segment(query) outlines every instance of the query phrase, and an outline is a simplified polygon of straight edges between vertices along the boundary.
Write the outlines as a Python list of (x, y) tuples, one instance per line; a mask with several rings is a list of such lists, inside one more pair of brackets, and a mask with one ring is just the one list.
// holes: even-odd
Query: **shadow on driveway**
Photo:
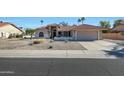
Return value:
[(105, 50), (104, 52), (108, 53), (106, 54), (110, 56), (114, 56), (119, 57), (119, 58), (124, 57), (124, 48), (119, 49), (119, 46), (116, 46), (110, 51)]

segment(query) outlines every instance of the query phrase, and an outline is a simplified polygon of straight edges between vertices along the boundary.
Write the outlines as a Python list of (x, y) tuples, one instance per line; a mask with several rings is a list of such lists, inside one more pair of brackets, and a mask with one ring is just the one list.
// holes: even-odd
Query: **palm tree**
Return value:
[(85, 17), (82, 17), (78, 19), (78, 23), (82, 23), (83, 24), (85, 20)]
[(81, 19), (82, 25), (84, 23), (85, 19), (85, 17), (81, 17)]
[(124, 24), (124, 20), (120, 19), (119, 20), (115, 20), (113, 26), (114, 27), (115, 27), (121, 24)]
[(108, 30), (109, 27), (110, 29), (111, 25), (109, 21), (100, 21), (99, 23), (101, 27), (106, 28), (107, 28), (106, 30), (102, 30), (103, 33), (105, 33), (109, 32), (109, 28)]
[(111, 26), (110, 22), (108, 21), (101, 21), (99, 22), (101, 27), (106, 28), (110, 28)]
[(78, 24), (82, 21), (81, 20), (80, 18), (77, 20)]
[(39, 21), (41, 22), (41, 26), (42, 25), (44, 21), (43, 20)]

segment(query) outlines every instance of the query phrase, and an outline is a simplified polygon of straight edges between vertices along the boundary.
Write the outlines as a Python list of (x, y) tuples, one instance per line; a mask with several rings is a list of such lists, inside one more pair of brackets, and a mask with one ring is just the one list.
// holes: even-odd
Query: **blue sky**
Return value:
[[(43, 20), (44, 21), (43, 25), (45, 25), (55, 23), (59, 23), (65, 21), (63, 22), (67, 22), (72, 25), (73, 24), (77, 24), (77, 19), (80, 17), (0, 17), (0, 20), (6, 22), (10, 22), (18, 26), (18, 27), (29, 28), (36, 28), (41, 26), (40, 20)], [(110, 21), (112, 25), (114, 21), (115, 20), (120, 19), (124, 19), (124, 17), (85, 17), (86, 20), (83, 22), (86, 24), (97, 25), (97, 26), (99, 25), (99, 21)]]

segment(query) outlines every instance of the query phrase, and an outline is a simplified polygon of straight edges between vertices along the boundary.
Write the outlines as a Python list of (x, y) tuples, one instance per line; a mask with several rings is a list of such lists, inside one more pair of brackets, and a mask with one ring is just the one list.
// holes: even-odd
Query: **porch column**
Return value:
[(99, 40), (99, 31), (97, 31), (97, 40)]
[(98, 33), (98, 40), (102, 39), (102, 35), (101, 31), (96, 32)]
[(58, 37), (58, 31), (56, 31), (56, 37)]
[(75, 32), (74, 35), (76, 41), (77, 39), (77, 31), (73, 31)]

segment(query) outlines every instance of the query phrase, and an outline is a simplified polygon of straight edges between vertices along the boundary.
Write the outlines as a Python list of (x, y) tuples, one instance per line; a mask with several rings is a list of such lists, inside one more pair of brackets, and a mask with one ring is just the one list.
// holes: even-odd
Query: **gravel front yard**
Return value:
[(31, 45), (29, 44), (33, 41), (32, 40), (26, 39), (22, 40), (16, 39), (0, 39), (0, 50), (44, 50), (49, 49), (49, 45), (50, 46), (54, 47), (50, 49), (55, 50), (67, 50), (65, 49), (70, 50), (86, 50), (86, 48), (85, 48), (77, 42), (73, 41), (68, 41), (70, 42), (65, 43), (65, 41), (55, 41), (51, 43), (50, 44), (49, 40), (47, 40), (44, 42), (40, 44), (35, 44)]

